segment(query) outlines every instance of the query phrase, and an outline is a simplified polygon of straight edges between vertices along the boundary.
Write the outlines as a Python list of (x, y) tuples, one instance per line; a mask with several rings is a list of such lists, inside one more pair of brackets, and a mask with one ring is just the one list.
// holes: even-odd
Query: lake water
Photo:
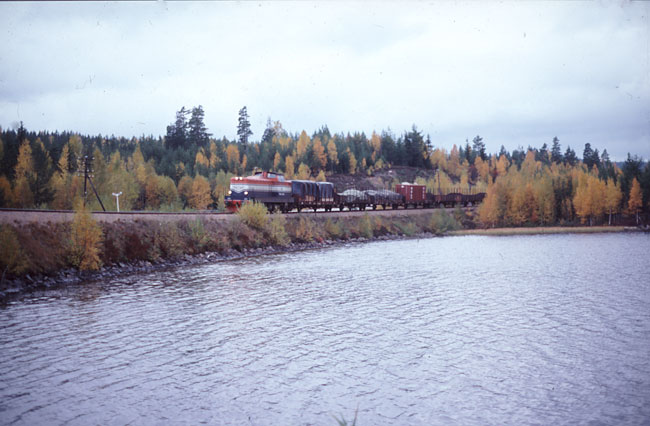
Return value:
[(357, 410), (359, 425), (407, 425), (649, 424), (650, 418), (650, 234), (598, 234), (500, 237), (474, 236), (379, 242), (239, 260), (133, 276), (111, 282), (97, 282), (34, 294), (0, 308), (0, 424), (47, 424), (243, 424), (264, 425), (337, 424), (334, 417), (352, 420)]

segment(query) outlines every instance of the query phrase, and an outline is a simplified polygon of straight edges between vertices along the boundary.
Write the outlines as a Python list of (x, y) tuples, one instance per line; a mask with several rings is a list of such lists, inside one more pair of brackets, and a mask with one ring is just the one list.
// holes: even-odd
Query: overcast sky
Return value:
[(628, 151), (650, 159), (650, 4), (646, 2), (391, 2), (219, 2), (126, 2), (0, 3), (0, 127), (9, 128), (21, 120), (29, 130), (72, 130), (87, 134), (131, 136), (164, 134), (179, 108), (204, 105), (206, 126), (215, 137), (235, 138), (238, 109), (247, 105), (256, 141), (261, 137), (268, 117), (280, 121), (289, 132), (313, 131), (326, 124), (332, 132), (392, 130), (398, 136), (415, 124), (434, 144), (448, 149), (480, 134), (490, 151), (548, 144), (558, 135), (564, 151), (569, 144), (581, 156), (586, 141), (601, 151), (606, 148), (614, 159), (625, 159)]

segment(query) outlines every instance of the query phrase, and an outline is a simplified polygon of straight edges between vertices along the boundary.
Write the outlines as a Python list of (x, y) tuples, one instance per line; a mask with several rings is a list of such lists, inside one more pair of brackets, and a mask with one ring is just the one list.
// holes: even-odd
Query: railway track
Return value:
[[(204, 220), (227, 221), (235, 217), (235, 214), (224, 212), (208, 211), (186, 212), (164, 212), (142, 211), (116, 212), (99, 212), (92, 212), (94, 219), (100, 222), (133, 221), (139, 220), (144, 221), (173, 222), (184, 220), (192, 220), (200, 218)], [(0, 212), (0, 223), (9, 224), (48, 223), (59, 223), (72, 221), (74, 217), (74, 211), (66, 210), (11, 209), (2, 208)], [(365, 210), (346, 210), (342, 211), (334, 210), (330, 212), (304, 210), (300, 212), (293, 211), (283, 214), (287, 216), (302, 215), (315, 215), (323, 217), (351, 217), (369, 214), (387, 216), (405, 216), (431, 213), (434, 209), (419, 208), (415, 209), (399, 209), (373, 210), (369, 208)], [(471, 210), (476, 207), (463, 207), (462, 210)], [(453, 208), (447, 208), (448, 211), (453, 211)]]

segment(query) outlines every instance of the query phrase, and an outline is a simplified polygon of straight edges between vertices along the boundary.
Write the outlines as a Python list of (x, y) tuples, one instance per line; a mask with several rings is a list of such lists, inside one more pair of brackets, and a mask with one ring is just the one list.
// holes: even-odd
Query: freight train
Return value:
[(230, 189), (225, 199), (227, 211), (235, 211), (243, 204), (250, 201), (262, 203), (271, 211), (289, 212), (295, 210), (299, 212), (305, 209), (331, 211), (335, 209), (361, 210), (382, 208), (382, 209), (447, 207), (475, 205), (483, 200), (485, 193), (459, 190), (435, 194), (427, 191), (424, 185), (404, 183), (395, 186), (395, 191), (383, 189), (373, 189), (369, 190), (349, 189), (336, 193), (333, 183), (304, 180), (288, 180), (280, 173), (261, 171), (251, 176), (231, 178)]

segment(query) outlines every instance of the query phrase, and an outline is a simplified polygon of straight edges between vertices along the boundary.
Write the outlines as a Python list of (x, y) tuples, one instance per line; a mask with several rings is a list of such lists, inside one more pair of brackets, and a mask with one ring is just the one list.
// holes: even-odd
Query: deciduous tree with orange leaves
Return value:
[(635, 177), (632, 182), (632, 185), (630, 190), (630, 194), (628, 202), (628, 210), (630, 213), (635, 215), (637, 226), (639, 223), (639, 213), (642, 207), (642, 194), (641, 187), (639, 182)]
[(189, 198), (190, 206), (194, 209), (201, 210), (205, 210), (212, 201), (211, 196), (211, 190), (210, 185), (207, 179), (201, 175), (197, 175), (194, 179), (192, 185), (192, 191), (190, 199)]
[(605, 200), (606, 188), (604, 182), (600, 181), (595, 175), (584, 175), (580, 180), (573, 202), (576, 210), (576, 214), (580, 217), (583, 223), (589, 222), (589, 227), (593, 225), (594, 220), (602, 216), (605, 210)]
[(605, 205), (606, 209), (609, 214), (608, 224), (611, 225), (612, 223), (612, 215), (618, 213), (620, 209), (622, 194), (617, 184), (611, 178), (606, 185), (606, 192)]

